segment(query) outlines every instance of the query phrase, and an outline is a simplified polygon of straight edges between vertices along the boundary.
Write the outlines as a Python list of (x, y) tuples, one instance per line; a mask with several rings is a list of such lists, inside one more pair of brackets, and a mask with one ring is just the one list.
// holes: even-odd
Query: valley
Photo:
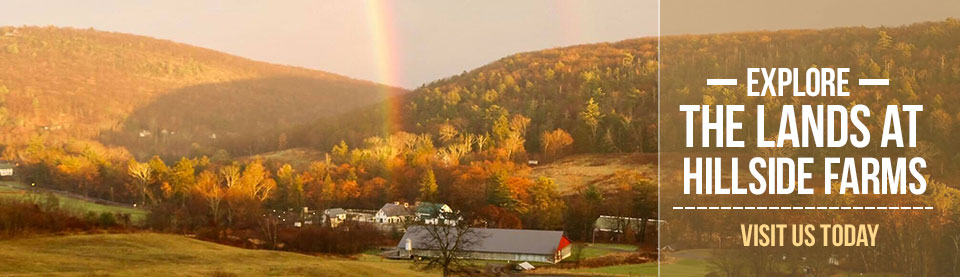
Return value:
[[(15, 172), (0, 188), (0, 272), (17, 274), (86, 275), (332, 275), (336, 276), (429, 275), (445, 270), (411, 261), (465, 260), (438, 247), (403, 239), (413, 227), (444, 227), (435, 232), (482, 230), (492, 233), (552, 234), (544, 246), (512, 242), (498, 252), (460, 248), (487, 258), (457, 269), (458, 273), (515, 266), (501, 261), (522, 255), (542, 260), (534, 274), (654, 274), (662, 226), (669, 226), (676, 252), (666, 265), (693, 276), (714, 273), (715, 259), (748, 255), (716, 255), (706, 250), (723, 240), (727, 217), (677, 217), (667, 225), (659, 208), (661, 180), (679, 180), (672, 170), (658, 176), (659, 167), (675, 167), (683, 138), (682, 113), (657, 111), (681, 103), (719, 104), (748, 102), (777, 112), (807, 99), (825, 104), (853, 101), (879, 111), (889, 103), (923, 104), (931, 108), (917, 119), (938, 123), (917, 130), (922, 139), (914, 149), (864, 148), (875, 156), (925, 156), (929, 194), (892, 196), (888, 200), (923, 202), (941, 213), (880, 214), (868, 219), (888, 224), (892, 236), (877, 239), (899, 247), (866, 253), (855, 249), (843, 254), (861, 259), (830, 268), (846, 273), (869, 267), (878, 273), (915, 270), (884, 261), (893, 256), (908, 263), (944, 258), (936, 253), (954, 253), (949, 239), (930, 235), (956, 231), (958, 149), (955, 143), (960, 127), (960, 94), (954, 93), (960, 73), (960, 57), (956, 50), (960, 22), (949, 20), (894, 27), (758, 32), (663, 37), (677, 48), (661, 54), (657, 37), (552, 48), (515, 54), (408, 90), (316, 70), (266, 63), (181, 43), (128, 34), (58, 27), (0, 27), (0, 159)], [(702, 87), (702, 75), (721, 70), (732, 72), (753, 63), (809, 64), (810, 57), (861, 65), (849, 75), (904, 80), (893, 86), (866, 88), (842, 101), (829, 96), (812, 99), (741, 98), (743, 88)], [(803, 147), (756, 153), (723, 152), (717, 155), (839, 155), (850, 149), (838, 147), (825, 154)], [(836, 206), (853, 200), (831, 196), (797, 201), (820, 201)], [(806, 265), (782, 263), (776, 270), (790, 272)], [(929, 248), (905, 256), (913, 241)], [(393, 250), (395, 261), (372, 255)], [(840, 215), (823, 215), (823, 221), (847, 219)], [(879, 121), (866, 121), (865, 128), (877, 128)], [(945, 267), (921, 273), (949, 273)], [(776, 220), (799, 217), (778, 214)], [(661, 105), (660, 95), (672, 96)]]

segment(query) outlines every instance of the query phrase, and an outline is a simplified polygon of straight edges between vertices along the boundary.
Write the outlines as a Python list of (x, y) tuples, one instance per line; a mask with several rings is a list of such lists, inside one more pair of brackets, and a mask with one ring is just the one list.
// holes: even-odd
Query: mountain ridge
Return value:
[[(58, 143), (73, 139), (94, 140), (109, 132), (111, 139), (102, 142), (134, 147), (138, 146), (116, 138), (118, 133), (124, 134), (127, 140), (137, 137), (140, 130), (132, 130), (124, 125), (136, 111), (166, 94), (197, 86), (276, 78), (296, 78), (310, 80), (315, 87), (288, 88), (284, 83), (268, 83), (266, 87), (243, 92), (244, 88), (227, 86), (218, 88), (229, 93), (259, 94), (265, 91), (291, 91), (302, 98), (289, 107), (274, 110), (277, 114), (300, 120), (317, 120), (316, 114), (305, 116), (302, 111), (310, 110), (310, 104), (320, 101), (346, 101), (341, 105), (328, 105), (322, 116), (335, 115), (379, 100), (391, 95), (404, 94), (403, 89), (323, 71), (263, 62), (174, 41), (124, 33), (60, 27), (0, 27), (0, 93), (3, 110), (0, 114), (1, 143), (12, 145), (23, 144), (38, 135)], [(166, 151), (166, 146), (156, 145), (147, 148), (134, 149), (142, 156), (152, 154), (183, 155), (184, 151)], [(207, 122), (207, 125), (235, 125), (228, 128), (241, 129), (246, 122)], [(237, 98), (226, 104), (209, 99), (205, 102), (220, 107), (240, 106)], [(191, 117), (190, 111), (172, 116), (183, 118)], [(166, 127), (161, 126), (147, 131), (159, 132)], [(272, 125), (266, 119), (260, 126)], [(331, 86), (338, 90), (323, 90)], [(182, 149), (185, 145), (178, 145), (174, 148)], [(200, 138), (188, 138), (196, 142)]]

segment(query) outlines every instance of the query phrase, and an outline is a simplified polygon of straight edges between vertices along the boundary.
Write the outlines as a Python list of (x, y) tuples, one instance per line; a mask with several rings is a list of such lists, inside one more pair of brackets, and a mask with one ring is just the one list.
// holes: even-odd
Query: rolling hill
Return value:
[(402, 94), (403, 90), (320, 71), (259, 62), (198, 47), (141, 36), (84, 29), (45, 27), (0, 27), (0, 143), (11, 145), (23, 144), (33, 136), (42, 135), (52, 141), (83, 140), (99, 140), (107, 144), (124, 146), (137, 157), (159, 154), (174, 157), (200, 151), (212, 152), (221, 148), (240, 153), (271, 151), (283, 146), (282, 132), (277, 131), (380, 101), (391, 95)]
[[(673, 107), (678, 103), (723, 104), (727, 103), (756, 104), (763, 100), (770, 107), (799, 103), (826, 104), (864, 104), (874, 111), (881, 111), (886, 104), (923, 104), (920, 133), (922, 148), (910, 150), (875, 149), (878, 155), (922, 155), (932, 162), (931, 173), (936, 177), (955, 178), (960, 159), (955, 142), (960, 134), (960, 106), (948, 104), (960, 101), (957, 80), (960, 76), (960, 19), (947, 19), (943, 21), (917, 23), (898, 27), (848, 27), (819, 30), (792, 30), (719, 34), (670, 36), (662, 38), (662, 60), (657, 64), (657, 40), (653, 38), (632, 39), (618, 42), (581, 45), (514, 54), (467, 72), (427, 84), (395, 99), (396, 103), (356, 111), (332, 120), (324, 120), (295, 130), (297, 144), (326, 150), (342, 139), (356, 146), (366, 138), (390, 128), (439, 137), (449, 132), (497, 135), (518, 114), (530, 120), (524, 131), (524, 148), (531, 153), (543, 152), (541, 135), (558, 128), (568, 131), (573, 139), (573, 153), (657, 152), (658, 140), (676, 141), (683, 138), (682, 128), (663, 128), (658, 138), (657, 119), (658, 100), (665, 107)], [(702, 80), (719, 72), (731, 77), (741, 76), (746, 67), (850, 67), (852, 78), (890, 78), (891, 86), (863, 87), (851, 85), (857, 93), (848, 98), (824, 97), (807, 99), (743, 97), (745, 87), (705, 87)], [(662, 113), (662, 122), (679, 122), (678, 113)], [(394, 121), (383, 121), (383, 115), (392, 112), (403, 115)], [(867, 128), (878, 129), (883, 121), (873, 119)], [(658, 89), (663, 89), (664, 99), (658, 99)], [(385, 107), (398, 107), (399, 113)]]
[[(656, 38), (643, 38), (612, 43), (588, 44), (521, 53), (509, 56), (464, 73), (432, 82), (394, 99), (394, 103), (356, 111), (332, 120), (323, 120), (301, 128), (296, 132), (299, 144), (326, 149), (343, 138), (353, 146), (372, 135), (382, 135), (382, 129), (397, 129), (415, 133), (429, 133), (437, 137), (443, 129), (454, 129), (461, 133), (498, 135), (497, 125), (521, 115), (531, 120), (525, 131), (525, 148), (531, 152), (539, 152), (541, 148), (541, 133), (559, 128), (573, 135), (576, 152), (656, 152), (657, 67)], [(392, 113), (402, 115), (392, 121), (384, 121), (382, 115)]]
[(409, 262), (370, 260), (352, 260), (344, 258), (318, 257), (288, 252), (244, 249), (197, 240), (177, 235), (146, 233), (129, 234), (106, 234), (61, 236), (5, 240), (0, 243), (0, 271), (4, 274), (82, 275), (135, 276), (266, 276), (428, 276), (428, 274), (412, 270)]

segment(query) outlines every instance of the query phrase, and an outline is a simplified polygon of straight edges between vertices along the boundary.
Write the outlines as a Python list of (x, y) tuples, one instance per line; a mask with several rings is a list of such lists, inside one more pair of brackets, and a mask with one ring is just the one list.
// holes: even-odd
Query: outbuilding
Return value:
[(14, 175), (14, 171), (15, 165), (11, 163), (2, 161), (0, 161), (0, 177), (11, 177)]

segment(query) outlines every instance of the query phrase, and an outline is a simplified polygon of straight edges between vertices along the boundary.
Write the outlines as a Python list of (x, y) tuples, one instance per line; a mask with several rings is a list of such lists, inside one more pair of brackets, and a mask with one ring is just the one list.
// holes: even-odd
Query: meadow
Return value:
[(428, 276), (431, 274), (412, 270), (409, 262), (368, 258), (356, 260), (337, 256), (313, 256), (288, 252), (244, 249), (193, 239), (177, 235), (150, 233), (135, 233), (131, 234), (105, 234), (62, 236), (0, 240), (0, 272), (13, 275), (17, 274), (123, 276), (262, 276), (266, 275), (295, 276)]
[(53, 194), (59, 203), (60, 208), (75, 213), (80, 216), (90, 213), (94, 213), (98, 215), (105, 212), (119, 214), (129, 214), (131, 221), (134, 225), (141, 225), (145, 222), (147, 214), (146, 210), (126, 206), (97, 203), (90, 199), (63, 192), (52, 190), (45, 190), (33, 188), (16, 181), (0, 181), (0, 199), (23, 200), (36, 203), (40, 203), (47, 201), (48, 195)]

